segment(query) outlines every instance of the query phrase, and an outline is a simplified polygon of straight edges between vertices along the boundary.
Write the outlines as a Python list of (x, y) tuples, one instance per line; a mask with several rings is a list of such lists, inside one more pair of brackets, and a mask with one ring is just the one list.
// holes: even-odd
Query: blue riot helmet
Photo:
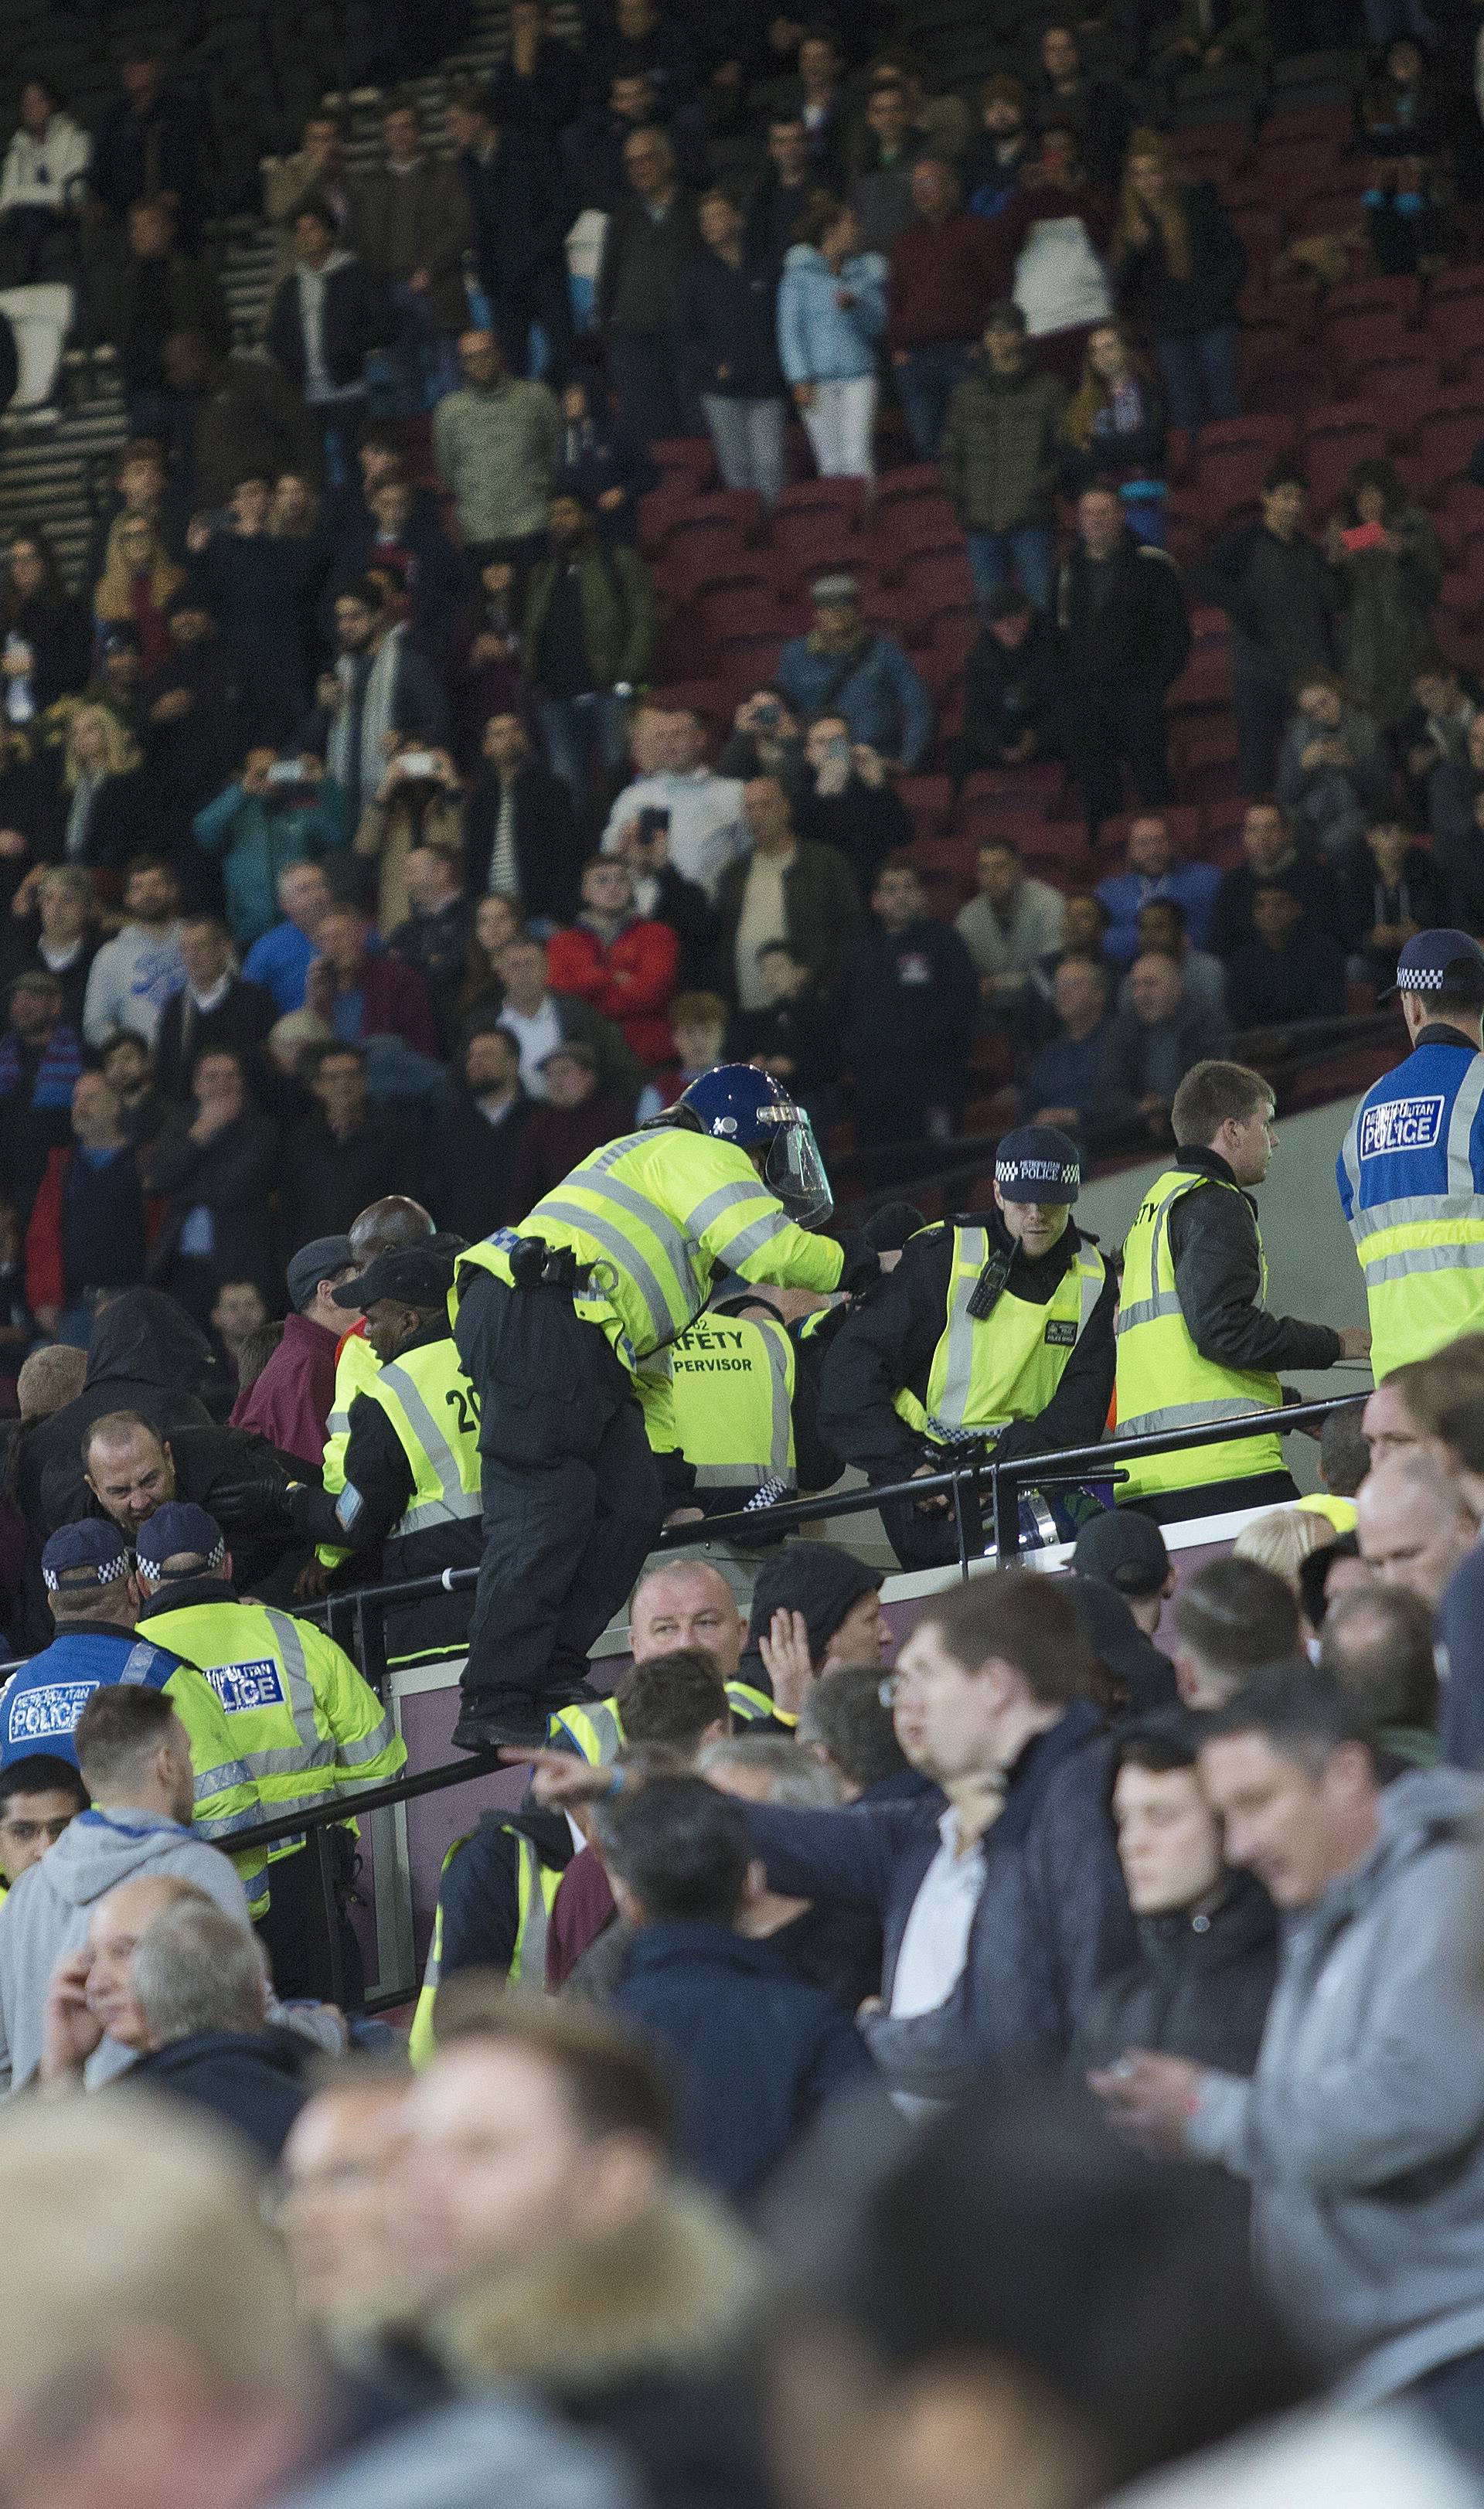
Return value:
[(776, 1079), (745, 1064), (723, 1064), (698, 1076), (657, 1121), (686, 1123), (715, 1138), (731, 1142), (748, 1152), (766, 1146), (761, 1176), (794, 1221), (802, 1226), (820, 1226), (830, 1218), (835, 1205), (828, 1176), (807, 1113)]

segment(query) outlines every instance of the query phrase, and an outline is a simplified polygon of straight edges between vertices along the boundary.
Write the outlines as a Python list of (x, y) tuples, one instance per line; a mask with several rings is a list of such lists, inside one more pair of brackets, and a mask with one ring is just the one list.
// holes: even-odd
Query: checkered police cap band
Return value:
[[(206, 1554), (190, 1553), (191, 1559), (203, 1561), (201, 1566), (194, 1566), (187, 1572), (177, 1572), (194, 1576), (216, 1570), (224, 1566), (227, 1554), (224, 1537), (219, 1536), (213, 1548)], [(150, 1576), (159, 1576), (165, 1569), (167, 1559), (151, 1557), (142, 1548), (137, 1554), (140, 1563)], [(172, 1552), (166, 1554), (166, 1558), (178, 1555)]]
[(129, 1551), (121, 1549), (112, 1558), (96, 1563), (79, 1562), (60, 1569), (43, 1569), (44, 1584), (49, 1592), (84, 1591), (95, 1584), (99, 1588), (105, 1587), (127, 1575), (131, 1564)]

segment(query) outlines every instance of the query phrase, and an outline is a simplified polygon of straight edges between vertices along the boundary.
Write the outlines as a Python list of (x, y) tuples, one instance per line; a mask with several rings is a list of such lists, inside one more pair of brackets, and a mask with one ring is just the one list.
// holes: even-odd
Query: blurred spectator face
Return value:
[(364, 961), (366, 942), (366, 925), (360, 913), (352, 907), (331, 904), (323, 916), (315, 937), (320, 955), (340, 976), (349, 978), (358, 972)]
[(171, 1892), (157, 1880), (145, 1879), (126, 1883), (104, 1895), (93, 1912), (88, 1938), (90, 1961), (86, 1990), (87, 2008), (118, 2043), (143, 2053), (150, 2044), (148, 2030), (133, 1995), (130, 1968), (133, 1952), (152, 1924), (175, 1903)]
[(1386, 493), (1380, 484), (1371, 478), (1358, 485), (1354, 496), (1357, 521), (1362, 524), (1386, 521), (1388, 507)]
[(1224, 1872), (1220, 1830), (1193, 1767), (1155, 1771), (1128, 1764), (1118, 1773), (1112, 1800), (1119, 1855), (1131, 1904), (1136, 1916), (1156, 1916), (1191, 1909), (1216, 1891)]
[(787, 186), (797, 186), (804, 179), (808, 169), (807, 135), (802, 121), (791, 120), (774, 120), (768, 127), (768, 152), (780, 181)]
[(131, 510), (152, 509), (158, 506), (165, 485), (165, 470), (162, 459), (152, 448), (130, 454), (121, 468), (118, 479), (118, 489), (125, 507)]
[(994, 1754), (993, 1711), (988, 1683), (950, 1653), (936, 1624), (922, 1620), (899, 1651), (894, 1676), (893, 1712), (898, 1741), (910, 1765), (943, 1783), (991, 1764)]
[(786, 792), (775, 777), (765, 776), (751, 778), (743, 787), (743, 814), (756, 849), (764, 853), (776, 853), (786, 850), (794, 842), (791, 811)]
[(1264, 491), (1262, 497), (1263, 519), (1267, 528), (1282, 539), (1292, 539), (1302, 527), (1307, 507), (1307, 491), (1298, 480), (1283, 480), (1272, 488)]
[[(759, 952), (759, 970), (769, 1003), (798, 1000), (807, 989), (810, 979), (810, 969), (796, 957), (787, 946), (771, 945)], [(720, 1031), (717, 1031), (718, 1043), (715, 1059), (720, 1059)], [(688, 1068), (700, 1067), (686, 1059)]]
[(826, 35), (804, 35), (798, 46), (798, 57), (800, 80), (811, 96), (826, 94), (837, 78), (839, 60), (834, 44)]
[[(996, 617), (988, 621), (988, 632), (994, 642), (1007, 652), (1019, 651), (1031, 633), (1034, 613), (1027, 599), (1020, 607), (1006, 615)], [(994, 334), (997, 339), (1019, 339), (1019, 335), (1009, 331), (1001, 331)]]
[(598, 916), (608, 918), (622, 918), (632, 913), (634, 904), (632, 882), (627, 866), (617, 858), (600, 856), (586, 866), (582, 876), (581, 892), (584, 903)]
[(81, 1074), (73, 1090), (71, 1105), (72, 1130), (76, 1139), (85, 1145), (105, 1146), (119, 1140), (120, 1104), (114, 1089), (100, 1070)]
[(356, 458), (361, 471), (364, 495), (368, 498), (377, 481), (389, 475), (401, 475), (405, 466), (400, 442), (370, 432), (358, 447)]
[(740, 243), (743, 228), (741, 213), (725, 195), (712, 192), (700, 204), (699, 219), (702, 238), (711, 250), (722, 254)]
[(997, 140), (1007, 139), (1024, 128), (1024, 111), (1011, 95), (997, 93), (986, 99), (983, 109), (982, 119), (983, 128)]
[(168, 1444), (148, 1427), (130, 1427), (103, 1439), (93, 1434), (84, 1450), (89, 1485), (104, 1512), (130, 1541), (154, 1513), (176, 1496), (176, 1478)]
[(656, 97), (651, 82), (644, 75), (616, 76), (611, 86), (611, 108), (616, 118), (636, 128), (650, 122), (656, 110)]
[(388, 156), (393, 163), (408, 164), (419, 156), (421, 145), (421, 131), (418, 114), (409, 107), (395, 106), (384, 116), (382, 130)]
[(168, 255), (173, 245), (175, 230), (173, 216), (167, 206), (157, 201), (139, 201), (131, 205), (127, 213), (127, 230), (130, 253), (137, 260), (157, 259)]
[(1177, 901), (1155, 898), (1139, 911), (1137, 927), (1141, 948), (1153, 952), (1159, 952), (1176, 957), (1183, 955), (1186, 944), (1183, 921)]
[(1247, 865), (1259, 878), (1273, 873), (1283, 863), (1290, 849), (1287, 830), (1280, 810), (1273, 804), (1255, 804), (1247, 809), (1243, 823), (1242, 843)]
[(1252, 922), (1258, 939), (1271, 950), (1280, 951), (1286, 947), (1303, 916), (1302, 904), (1291, 892), (1280, 886), (1259, 886), (1254, 892), (1252, 902)]
[(230, 937), (222, 926), (211, 920), (190, 919), (182, 923), (179, 947), (188, 977), (197, 993), (207, 994), (230, 971), (232, 955)]
[(369, 2311), (395, 2286), (400, 2268), (388, 2190), (401, 2136), (404, 2086), (400, 2083), (368, 2081), (322, 2090), (299, 2115), (284, 2146), (279, 2172), (278, 2222), (286, 2243), (300, 2306), (312, 2320)]
[(1101, 959), (1105, 917), (1099, 901), (1092, 893), (1080, 893), (1067, 897), (1063, 932), (1065, 950), (1078, 952)]
[(331, 1127), (340, 1133), (357, 1127), (364, 1119), (368, 1103), (365, 1071), (358, 1057), (351, 1054), (330, 1052), (322, 1057), (313, 1078), (312, 1091)]
[(1105, 1012), (1107, 991), (1106, 980), (1099, 966), (1086, 959), (1066, 958), (1057, 967), (1053, 981), (1055, 1006), (1059, 1019), (1075, 1038), (1087, 1034), (1097, 1025)]
[(460, 893), (460, 877), (458, 867), (447, 854), (435, 847), (425, 845), (412, 848), (407, 855), (405, 878), (409, 902), (416, 913), (433, 913)]
[(133, 1095), (148, 1085), (151, 1069), (149, 1050), (140, 1037), (127, 1031), (114, 1040), (105, 1050), (102, 1057), (102, 1074), (112, 1089), (122, 1097)]
[(1180, 972), (1176, 962), (1165, 955), (1149, 952), (1135, 959), (1130, 972), (1129, 996), (1134, 1015), (1142, 1024), (1153, 1026), (1173, 1017), (1180, 1003), (1182, 990)]
[(1078, 78), (1081, 66), (1079, 51), (1071, 31), (1067, 27), (1056, 26), (1047, 29), (1043, 37), (1042, 52), (1043, 65), (1047, 76), (1054, 84), (1063, 85)]
[(1022, 880), (1022, 868), (1017, 856), (1004, 844), (986, 844), (980, 849), (977, 868), (979, 892), (994, 906), (1009, 906), (1014, 900)]
[(515, 908), (502, 894), (492, 893), (481, 900), (475, 912), (474, 926), (475, 939), (492, 962), (510, 943), (521, 938), (520, 920)]
[(528, 1017), (539, 1008), (546, 992), (546, 952), (540, 943), (522, 938), (507, 944), (498, 958), (497, 969), (511, 1005)]
[(1478, 1527), (1465, 1513), (1456, 1484), (1439, 1469), (1416, 1478), (1415, 1461), (1376, 1461), (1356, 1496), (1358, 1544), (1364, 1565), (1381, 1584), (1412, 1592), (1433, 1611), (1453, 1574), (1472, 1548)]
[(937, 160), (924, 159), (912, 169), (911, 189), (913, 206), (919, 217), (934, 223), (946, 219), (958, 204), (957, 184), (949, 169)]
[(304, 209), (298, 214), (294, 222), (295, 247), (298, 260), (311, 269), (319, 270), (328, 258), (335, 245), (335, 230), (327, 218), (315, 209)]
[(615, 16), (619, 31), (626, 40), (633, 41), (640, 40), (651, 31), (656, 22), (656, 13), (650, 0), (616, 0)]
[(451, 102), (446, 109), (446, 128), (454, 148), (460, 152), (473, 152), (485, 138), (490, 128), (484, 115), (468, 103)]
[(1129, 161), (1129, 174), (1137, 197), (1143, 208), (1157, 213), (1163, 206), (1168, 186), (1167, 170), (1162, 157), (1153, 153), (1142, 153)]
[(868, 124), (882, 147), (892, 151), (900, 150), (905, 141), (909, 127), (909, 110), (905, 90), (896, 82), (886, 82), (872, 89), (867, 108)]
[(12, 1795), (0, 1810), (0, 1876), (12, 1887), (22, 1872), (37, 1863), (76, 1816), (79, 1807), (63, 1789), (59, 1788)]
[(178, 912), (179, 890), (174, 875), (167, 867), (150, 865), (133, 871), (126, 880), (123, 901), (126, 914), (130, 919), (147, 925), (158, 924), (168, 920)]
[(624, 145), (623, 156), (625, 169), (632, 188), (641, 199), (656, 198), (668, 189), (673, 171), (673, 155), (662, 135), (655, 131), (648, 130), (635, 133)]
[(530, 744), (519, 716), (509, 713), (492, 716), (486, 724), (482, 742), (484, 756), (507, 779), (530, 758)]
[(123, 59), (119, 69), (120, 84), (136, 112), (146, 112), (160, 94), (163, 84), (163, 68), (160, 59), (154, 54)]
[(337, 172), (344, 161), (344, 142), (338, 126), (331, 116), (311, 116), (304, 125), (302, 144), (304, 152), (315, 173)]
[(44, 876), (38, 890), (39, 916), (42, 935), (54, 950), (67, 949), (88, 930), (93, 919), (89, 899), (71, 877)]
[(851, 646), (861, 635), (862, 624), (859, 601), (853, 598), (816, 602), (813, 606), (815, 626), (824, 645), (841, 648)]
[(346, 594), (339, 597), (334, 604), (337, 642), (341, 651), (350, 655), (357, 655), (365, 650), (376, 632), (379, 622), (376, 615), (361, 596)]
[(1105, 383), (1116, 383), (1129, 371), (1129, 353), (1122, 334), (1116, 324), (1104, 324), (1089, 335), (1087, 351), (1088, 361), (1094, 372)]
[[(849, 767), (852, 744), (849, 726), (842, 717), (819, 717), (809, 726), (804, 739), (805, 756), (816, 777), (825, 767)], [(795, 729), (793, 716), (784, 708), (779, 724), (774, 727), (775, 736), (788, 736)]]
[(214, 618), (205, 607), (189, 600), (179, 602), (170, 612), (169, 628), (172, 641), (182, 652), (190, 650), (213, 637), (217, 631)]
[(901, 932), (922, 918), (926, 912), (924, 894), (917, 874), (910, 867), (887, 865), (878, 875), (872, 901), (873, 911), (888, 933)]
[(590, 2228), (614, 2228), (649, 2198), (662, 2168), (661, 2155), (638, 2136), (594, 2133), (585, 2126), (561, 2070), (533, 2048), (471, 2037), (445, 2047), (418, 2078), (404, 2107), (406, 2142), (398, 2173), (395, 2219), (413, 2269), (429, 2289), (456, 2283), (474, 2270), (532, 2263)]
[(281, 874), (278, 885), (278, 901), (283, 917), (309, 937), (314, 936), (329, 905), (329, 891), (322, 872), (315, 864), (302, 863), (290, 866)]
[(470, 1094), (475, 1097), (504, 1095), (519, 1083), (519, 1053), (515, 1041), (506, 1031), (498, 1029), (479, 1032), (470, 1038), (464, 1052), (464, 1076)]
[(1423, 1432), (1409, 1410), (1401, 1388), (1385, 1380), (1368, 1396), (1362, 1415), (1362, 1431), (1373, 1469), (1394, 1455), (1419, 1450), (1425, 1442)]
[(560, 1050), (547, 1058), (541, 1067), (548, 1102), (559, 1109), (573, 1111), (587, 1104), (597, 1093), (597, 1075), (585, 1060), (573, 1053)]
[(39, 80), (27, 80), (21, 91), (19, 101), (19, 113), (22, 126), (32, 136), (43, 137), (47, 131), (55, 107), (50, 94)]
[(1122, 506), (1116, 493), (1103, 488), (1094, 488), (1084, 492), (1078, 502), (1078, 528), (1087, 554), (1094, 560), (1103, 560), (1110, 556), (1123, 538), (1125, 530)]
[(1328, 1755), (1317, 1775), (1279, 1752), (1265, 1737), (1257, 1734), (1223, 1736), (1210, 1741), (1200, 1753), (1201, 1779), (1222, 1827), (1227, 1861), (1251, 1870), (1280, 1909), (1309, 1907), (1372, 1847), (1376, 1832), (1376, 1785), (1373, 1765), (1362, 1744), (1347, 1744)]
[(643, 1581), (634, 1596), (631, 1614), (631, 1653), (635, 1663), (684, 1648), (703, 1649), (718, 1663), (725, 1679), (735, 1678), (746, 1634), (733, 1592), (720, 1570), (700, 1561), (659, 1570)]
[(302, 473), (285, 471), (279, 474), (275, 489), (272, 519), (275, 529), (281, 534), (291, 534), (308, 527), (313, 511), (313, 501), (308, 481)]
[(582, 535), (587, 526), (588, 515), (579, 498), (566, 493), (552, 497), (548, 510), (548, 534), (551, 540), (561, 544), (572, 543)]
[(997, 1183), (993, 1189), (995, 1204), (1001, 1215), (1008, 1234), (1024, 1252), (1029, 1259), (1034, 1260), (1048, 1253), (1064, 1234), (1070, 1216), (1070, 1206), (1063, 1203), (1048, 1203), (1006, 1199)]
[(9, 998), (10, 1027), (24, 1044), (34, 1046), (50, 1035), (59, 1022), (61, 1011), (61, 990), (56, 979), (38, 972), (18, 981), (12, 988)]
[(137, 695), (142, 676), (141, 659), (136, 646), (130, 641), (114, 642), (112, 637), (103, 660), (102, 679), (105, 693), (110, 703), (127, 712)]
[(21, 599), (30, 599), (40, 592), (46, 580), (46, 569), (40, 548), (35, 542), (21, 537), (12, 543), (9, 561), (10, 581)]
[(986, 327), (983, 336), (984, 347), (991, 370), (1001, 374), (1011, 374), (1019, 371), (1025, 360), (1027, 353), (1025, 334), (1021, 326), (1006, 316), (990, 322)]
[(1297, 701), (1299, 710), (1312, 724), (1326, 731), (1338, 730), (1342, 719), (1343, 703), (1339, 691), (1324, 683), (1317, 683), (1299, 690)]
[(202, 1112), (209, 1110), (218, 1117), (232, 1120), (243, 1111), (246, 1104), (245, 1084), (241, 1068), (235, 1055), (210, 1052), (202, 1056), (193, 1074), (193, 1096)]
[(369, 503), (382, 539), (395, 541), (401, 538), (411, 518), (413, 504), (412, 490), (404, 479), (392, 477), (379, 484)]
[(461, 366), (468, 383), (479, 389), (491, 389), (501, 378), (501, 362), (497, 343), (490, 332), (482, 330), (470, 330), (460, 336), (459, 351)]
[(691, 772), (704, 764), (705, 732), (699, 717), (686, 709), (652, 716), (651, 743), (654, 760), (653, 771)]
[(1158, 816), (1144, 815), (1133, 819), (1130, 827), (1127, 844), (1127, 857), (1131, 871), (1156, 881), (1167, 874), (1172, 861), (1172, 844), (1166, 822)]
[(1424, 670), (1415, 676), (1412, 684), (1414, 698), (1425, 714), (1434, 718), (1445, 717), (1453, 711), (1459, 700), (1460, 691), (1457, 676), (1454, 672)]
[(257, 1286), (249, 1281), (225, 1282), (220, 1289), (210, 1314), (210, 1322), (222, 1340), (230, 1344), (262, 1328), (269, 1321), (266, 1303)]

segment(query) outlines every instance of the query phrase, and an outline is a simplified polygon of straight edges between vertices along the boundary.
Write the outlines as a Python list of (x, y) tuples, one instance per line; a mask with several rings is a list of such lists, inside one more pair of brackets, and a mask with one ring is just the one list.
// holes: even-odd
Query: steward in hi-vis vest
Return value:
[(1372, 1334), (1372, 1362), (1376, 1383), (1404, 1364), (1428, 1358), (1460, 1335), (1484, 1329), (1484, 1057), (1480, 1051), (1484, 953), (1463, 930), (1436, 929), (1414, 935), (1397, 957), (1397, 988), (1412, 1052), (1361, 1099), (1337, 1163), (1337, 1186), (1365, 1280)]
[(540, 1745), (552, 1711), (586, 1690), (587, 1652), (628, 1592), (663, 1522), (666, 1506), (655, 1457), (677, 1451), (668, 1375), (670, 1349), (700, 1316), (719, 1273), (829, 1291), (875, 1277), (877, 1256), (864, 1242), (813, 1234), (834, 1209), (827, 1177), (805, 1113), (779, 1084), (747, 1066), (723, 1066), (692, 1082), (673, 1107), (585, 1158), (514, 1230), (501, 1229), (459, 1257), (455, 1340), (479, 1400), (485, 1543), (456, 1745), (470, 1749)]
[[(477, 1403), (449, 1329), (447, 1303), (454, 1277), (454, 1254), (431, 1240), (426, 1247), (384, 1255), (335, 1295), (338, 1304), (364, 1309), (368, 1344), (378, 1364), (350, 1404), (342, 1490), (334, 1497), (315, 1485), (298, 1484), (293, 1494), (296, 1521), (319, 1542), (344, 1544), (352, 1555), (380, 1551), (382, 1581), (393, 1583), (478, 1564), (482, 1543)], [(388, 1660), (398, 1663), (446, 1652), (463, 1641), (473, 1597), (468, 1590), (430, 1598), (388, 1615)]]
[(429, 1953), (408, 2041), (408, 2053), (415, 2067), (425, 2067), (435, 2051), (434, 2011), (439, 1985), (462, 1969), (485, 1968), (538, 1996), (544, 1989), (547, 1919), (561, 1877), (582, 1841), (566, 1814), (534, 1809), (514, 1814), (484, 1812), (475, 1829), (455, 1840), (443, 1859)]
[(1267, 1265), (1250, 1188), (1265, 1179), (1275, 1143), (1273, 1092), (1261, 1075), (1236, 1064), (1209, 1060), (1196, 1065), (1176, 1091), (1170, 1116), (1178, 1147), (1169, 1168), (1148, 1189), (1126, 1240), (1118, 1327), (1117, 1421), (1119, 1435), (1135, 1436), (1271, 1410), (1274, 1428), (1242, 1439), (1169, 1450), (1129, 1462), (1115, 1495), (1122, 1505), (1135, 1500), (1161, 1522), (1234, 1510), (1292, 1505), (1299, 1494), (1283, 1461), (1278, 1420), (1285, 1397), (1277, 1371), (1284, 1367), (1321, 1369), (1369, 1350), (1369, 1332), (1363, 1328), (1335, 1329), (1273, 1315), (1266, 1306)]
[[(709, 1516), (739, 1512), (828, 1487), (840, 1476), (840, 1459), (817, 1434), (818, 1368), (809, 1367), (801, 1329), (831, 1311), (807, 1292), (760, 1289), (734, 1278), (715, 1292), (705, 1311), (673, 1344), (669, 1353), (671, 1399), (679, 1447), (694, 1476), (693, 1499)], [(790, 1318), (800, 1305), (813, 1312)]]
[[(833, 1341), (824, 1368), (821, 1428), (844, 1457), (881, 1484), (946, 1469), (956, 1457), (1027, 1454), (1096, 1442), (1104, 1431), (1113, 1383), (1115, 1285), (1095, 1246), (1070, 1219), (1081, 1177), (1076, 1143), (1054, 1126), (1024, 1126), (1003, 1138), (996, 1153), (993, 1208), (956, 1216), (910, 1238), (895, 1274), (854, 1307)], [(904, 1567), (938, 1565), (958, 1557), (956, 1518), (949, 1498), (937, 1494), (923, 1502), (886, 1501), (880, 1511), (889, 1538)]]

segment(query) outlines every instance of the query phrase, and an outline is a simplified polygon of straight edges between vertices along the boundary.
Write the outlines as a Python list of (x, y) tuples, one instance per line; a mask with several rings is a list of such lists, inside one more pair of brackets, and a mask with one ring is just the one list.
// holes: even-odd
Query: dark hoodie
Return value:
[(832, 1638), (854, 1604), (868, 1592), (879, 1591), (883, 1574), (842, 1548), (826, 1542), (791, 1540), (761, 1565), (753, 1594), (746, 1646), (739, 1664), (737, 1679), (771, 1698), (771, 1684), (761, 1660), (760, 1640), (769, 1629), (774, 1613), (781, 1608), (801, 1613), (805, 1621), (812, 1662), (817, 1667), (825, 1661)]
[(94, 1419), (117, 1410), (135, 1410), (164, 1433), (186, 1425), (208, 1425), (214, 1415), (203, 1398), (207, 1392), (227, 1394), (223, 1372), (205, 1334), (167, 1293), (151, 1288), (127, 1290), (100, 1311), (93, 1322), (84, 1392), (28, 1433), (19, 1468), (19, 1495), (29, 1521), (38, 1528), (42, 1478), (52, 1463), (64, 1460), (81, 1474), (80, 1451), (83, 1435)]
[(1249, 1875), (1233, 1873), (1213, 1905), (1138, 1919), (1139, 1957), (1133, 1965), (1108, 1979), (1093, 1998), (1078, 2033), (1072, 2059), (1074, 2071), (1117, 2063), (1130, 2048), (1149, 2049), (1245, 2078), (1253, 2072), (1275, 1980), (1278, 1955), (1276, 1915), (1264, 1890)]
[(277, 2162), (289, 2131), (311, 2093), (304, 2077), (312, 2051), (304, 2038), (271, 2027), (254, 2033), (214, 2031), (192, 2034), (139, 2058), (121, 2079), (201, 2107), (245, 2138), (270, 2162)]

